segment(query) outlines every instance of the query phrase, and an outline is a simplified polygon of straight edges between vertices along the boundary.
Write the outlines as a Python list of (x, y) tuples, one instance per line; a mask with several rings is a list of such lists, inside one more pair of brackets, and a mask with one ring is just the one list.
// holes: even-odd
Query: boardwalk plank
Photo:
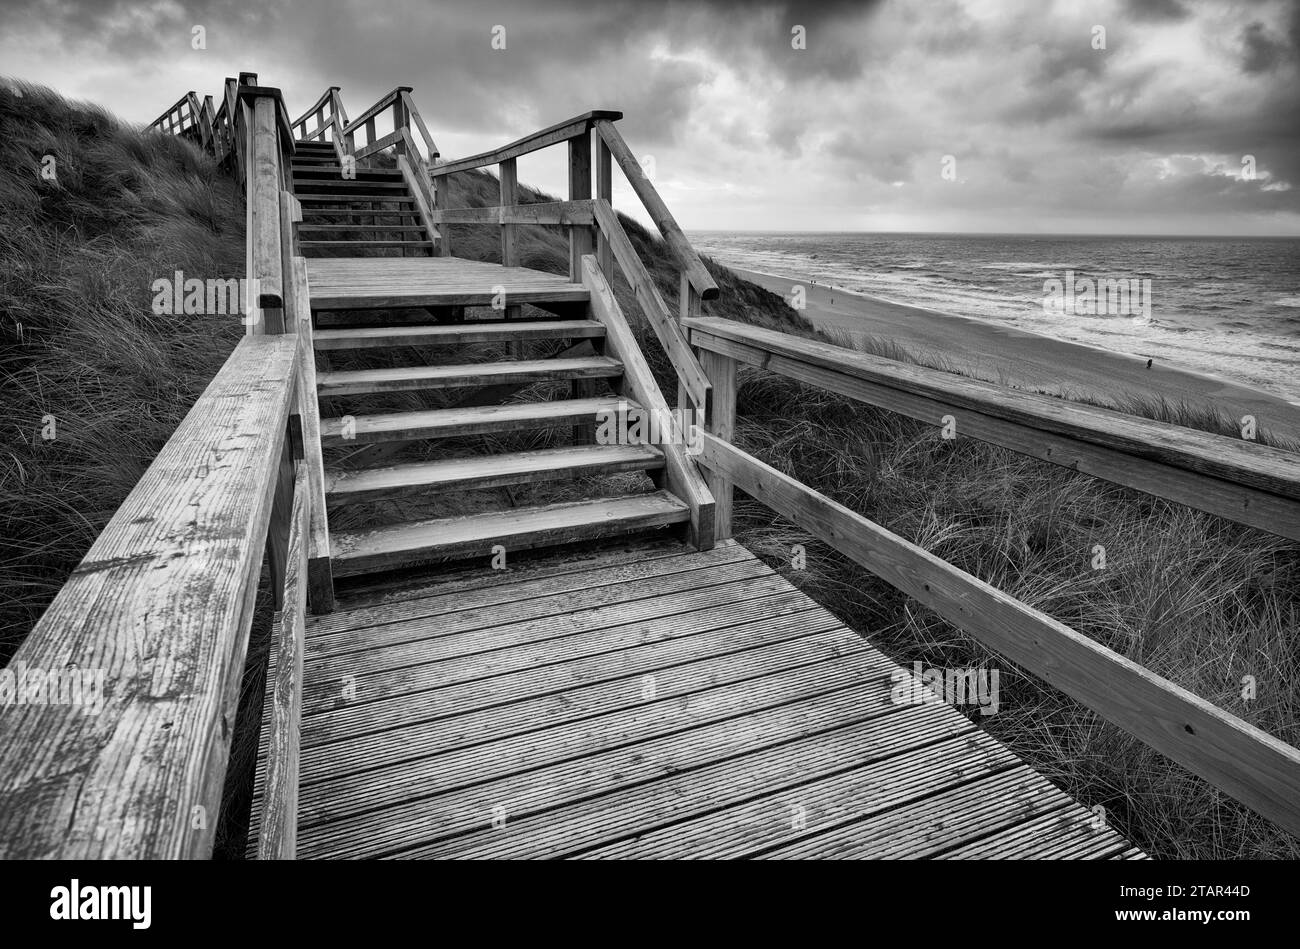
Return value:
[[(942, 704), (900, 705), (893, 700), (895, 663), (730, 539), (702, 555), (672, 543), (589, 552), (526, 564), (508, 576), (492, 570), (440, 572), (398, 587), (374, 586), (308, 626), (297, 852), (303, 857), (518, 858), (970, 857), (981, 854), (1058, 858), (1143, 857), (1114, 831), (1092, 831), (1085, 811), (958, 711)], [(265, 776), (255, 786), (254, 815), (260, 811)]]

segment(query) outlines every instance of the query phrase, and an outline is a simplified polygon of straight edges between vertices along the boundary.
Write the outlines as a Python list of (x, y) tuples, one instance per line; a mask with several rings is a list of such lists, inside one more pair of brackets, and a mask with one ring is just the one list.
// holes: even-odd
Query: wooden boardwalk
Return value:
[[(894, 704), (896, 664), (732, 540), (702, 553), (668, 540), (605, 552), (551, 557), (501, 572), (485, 568), (339, 600), (339, 611), (307, 621), (297, 855), (306, 858), (616, 858), (1133, 856), (1134, 849), (1110, 829), (1093, 829), (1093, 816), (947, 704)], [(261, 748), (264, 767), (270, 728), (270, 700)]]
[[(480, 155), (444, 162), (407, 88), (399, 86), (349, 121), (336, 86), (293, 122), (278, 91), (244, 72), (226, 82), (221, 110), (189, 93), (154, 126), (201, 141), (245, 185), (249, 275), (259, 281), (257, 319), (15, 655), (22, 669), (108, 669), (112, 686), (92, 717), (72, 703), (22, 703), (0, 715), (0, 857), (134, 858), (210, 857), (220, 812), (263, 563), (275, 606), (249, 849), (258, 858), (1140, 858), (1145, 855), (1077, 803), (987, 734), (977, 709), (925, 699), (906, 671), (730, 538), (735, 488), (988, 648), (1287, 831), (1300, 834), (1300, 751), (779, 470), (736, 444), (740, 372), (778, 375), (934, 425), (951, 417), (971, 437), (1278, 535), (1300, 539), (1300, 457), (1281, 449), (956, 377), (705, 313), (720, 291), (615, 125), (620, 112), (587, 112)], [(651, 274), (610, 203), (616, 167), (654, 224), (676, 271), (675, 308), (665, 300), (664, 273)], [(520, 204), (516, 159), (554, 145), (568, 149), (568, 200)], [(567, 274), (520, 268), (519, 226), (556, 226), (568, 231)], [(499, 207), (449, 208), (451, 175), (495, 166)], [(501, 266), (452, 256), (452, 225), (499, 226)], [(518, 504), (514, 487), (567, 479), (578, 499), (542, 491)], [(420, 502), (444, 491), (480, 492), (462, 512)], [(634, 330), (614, 289), (618, 276), (643, 317)], [(657, 375), (641, 346), (649, 333), (666, 361)], [(377, 137), (375, 118), (392, 111), (393, 132)], [(504, 550), (509, 570), (488, 566)]]

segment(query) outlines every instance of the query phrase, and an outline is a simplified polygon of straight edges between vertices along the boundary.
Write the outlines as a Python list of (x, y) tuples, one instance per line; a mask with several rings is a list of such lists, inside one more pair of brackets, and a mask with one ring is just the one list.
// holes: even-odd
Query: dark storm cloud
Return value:
[(1287, 41), (1270, 33), (1262, 22), (1253, 22), (1243, 29), (1241, 37), (1243, 49), (1242, 69), (1247, 73), (1253, 74), (1270, 72), (1279, 66), (1292, 53)]
[(1128, 13), (1133, 20), (1154, 22), (1165, 21), (1181, 21), (1191, 15), (1191, 11), (1178, 0), (1129, 0), (1126, 6)]
[[(688, 0), (500, 0), (431, 3), (426, 0), (144, 0), (0, 0), (0, 52), (25, 54), (3, 36), (41, 36), (40, 52), (25, 55), (38, 78), (147, 120), (175, 97), (177, 83), (215, 93), (223, 77), (248, 69), (282, 90), (295, 117), (329, 84), (340, 85), (348, 111), (355, 115), (398, 83), (410, 86), (446, 158), (477, 150), (592, 108), (621, 109), (624, 134), (640, 154), (654, 154), (687, 218), (693, 200), (730, 201), (759, 217), (779, 202), (841, 216), (847, 207), (889, 207), (924, 215), (940, 227), (946, 208), (961, 206), (1001, 224), (1009, 209), (1112, 207), (1121, 193), (1129, 208), (1189, 213), (1293, 209), (1300, 193), (1300, 3), (1264, 0), (1093, 0), (1088, 4), (952, 0), (837, 0), (833, 2)], [(1160, 178), (1151, 171), (1171, 156), (1219, 156), (1230, 167), (1250, 153), (1267, 176), (1251, 182), (1212, 172), (1201, 157)], [(937, 184), (940, 157), (958, 155), (962, 185)], [(190, 30), (201, 23), (207, 30), (208, 51), (190, 51)], [(1109, 49), (1092, 49), (1092, 25), (1105, 24)], [(806, 30), (806, 50), (791, 45), (795, 25)], [(506, 50), (491, 47), (496, 26), (506, 29)], [(740, 226), (780, 226), (760, 219)]]

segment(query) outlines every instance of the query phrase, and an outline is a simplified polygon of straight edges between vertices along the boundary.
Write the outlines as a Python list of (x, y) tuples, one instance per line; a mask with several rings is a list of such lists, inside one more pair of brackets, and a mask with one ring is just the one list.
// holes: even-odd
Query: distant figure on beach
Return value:
[(1153, 360), (1152, 358), (1148, 358), (1146, 365), (1146, 367), (1148, 370), (1152, 368)]

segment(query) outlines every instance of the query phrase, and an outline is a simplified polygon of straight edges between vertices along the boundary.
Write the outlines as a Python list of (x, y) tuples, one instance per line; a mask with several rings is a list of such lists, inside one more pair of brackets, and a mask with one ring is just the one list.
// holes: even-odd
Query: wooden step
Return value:
[(650, 445), (580, 445), (504, 454), (454, 458), (360, 470), (327, 469), (325, 473), (326, 493), (331, 504), (407, 496), (431, 490), (465, 490), (491, 488), (506, 485), (556, 480), (584, 475), (607, 474), (639, 470), (657, 470), (665, 466), (662, 450)]
[[(417, 212), (411, 209), (365, 209), (343, 208), (325, 208), (303, 207), (304, 220), (317, 220), (323, 217), (369, 218), (374, 217), (395, 217), (399, 219), (405, 219), (418, 220)], [(385, 225), (375, 225), (382, 229)], [(346, 225), (334, 225), (340, 227)]]
[(312, 233), (341, 232), (379, 233), (384, 232), (422, 232), (426, 229), (421, 225), (403, 225), (381, 224), (360, 225), (356, 224), (300, 224), (298, 228), (299, 233), (308, 232)]
[(309, 193), (316, 192), (335, 192), (348, 193), (356, 191), (370, 191), (378, 193), (403, 192), (407, 190), (405, 181), (350, 179), (339, 177), (319, 178), (300, 179), (295, 181), (295, 188)]
[(317, 377), (319, 397), (331, 397), (372, 393), (505, 384), (523, 384), (568, 379), (620, 378), (623, 371), (621, 362), (605, 355), (574, 358), (522, 360), (431, 366), (421, 366), (345, 371), (319, 372)]
[(355, 178), (350, 179), (343, 176), (343, 167), (337, 164), (313, 164), (301, 165), (295, 163), (292, 167), (294, 178), (310, 181), (321, 178), (344, 180), (371, 181), (402, 181), (401, 171), (375, 170), (359, 168), (354, 169)]
[[(303, 203), (352, 203), (368, 201), (380, 201), (392, 203), (414, 204), (414, 198), (400, 193), (388, 194), (364, 193), (346, 193), (332, 194), (312, 192), (313, 193), (297, 193), (296, 197)], [(348, 209), (361, 211), (368, 214), (364, 209)]]
[(540, 320), (534, 321), (502, 320), (494, 323), (381, 327), (362, 327), (343, 329), (317, 329), (313, 335), (315, 349), (322, 350), (359, 349), (405, 346), (461, 344), (525, 340), (603, 338), (605, 334), (604, 325), (595, 320)]
[(519, 403), (406, 412), (321, 418), (321, 438), (323, 446), (342, 446), (383, 442), (471, 435), (537, 428), (571, 427), (576, 424), (595, 422), (602, 413), (640, 411), (639, 403), (615, 395), (593, 398)]
[(351, 575), (450, 557), (491, 556), (493, 546), (500, 544), (510, 551), (563, 544), (636, 532), (690, 520), (690, 509), (680, 500), (663, 490), (646, 494), (545, 505), (432, 520), (354, 532), (338, 532), (331, 534), (332, 564), (335, 577)]
[(426, 240), (414, 240), (373, 238), (361, 240), (300, 240), (300, 247), (301, 251), (330, 249), (337, 250), (360, 250), (376, 248), (395, 248), (428, 250), (433, 246), (433, 242)]

